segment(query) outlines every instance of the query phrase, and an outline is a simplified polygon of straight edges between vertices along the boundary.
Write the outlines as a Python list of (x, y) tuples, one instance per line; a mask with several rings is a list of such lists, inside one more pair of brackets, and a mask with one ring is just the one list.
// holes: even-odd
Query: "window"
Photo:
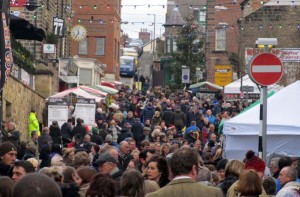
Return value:
[(204, 12), (200, 11), (199, 14), (199, 19), (198, 17), (199, 22), (205, 22), (206, 20), (206, 12)]
[(6, 99), (6, 103), (5, 101), (6, 105), (6, 108), (5, 106), (6, 110), (6, 114), (5, 112), (6, 119), (7, 118), (12, 116), (12, 104), (8, 101)]
[(90, 69), (86, 69), (80, 68), (79, 81), (80, 84), (83, 85), (92, 85), (92, 70)]
[(218, 28), (220, 29), (216, 29), (216, 37), (215, 50), (218, 51), (225, 51), (226, 49), (226, 28)]
[(84, 54), (82, 55), (88, 54), (88, 42), (86, 37), (85, 39), (79, 42), (79, 49), (78, 54)]
[(171, 51), (171, 42), (170, 44), (171, 39), (169, 38), (167, 38), (166, 47), (166, 53), (170, 53)]
[(105, 38), (96, 38), (96, 55), (105, 55)]
[(173, 49), (172, 47), (172, 52), (177, 52), (177, 41), (174, 37), (173, 40), (173, 47), (172, 45)]

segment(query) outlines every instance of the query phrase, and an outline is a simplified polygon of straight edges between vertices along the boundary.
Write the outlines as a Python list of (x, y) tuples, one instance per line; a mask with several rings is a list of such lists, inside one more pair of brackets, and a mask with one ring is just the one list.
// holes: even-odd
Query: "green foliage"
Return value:
[(49, 33), (46, 38), (46, 43), (49, 44), (56, 44), (54, 45), (58, 44), (59, 40), (59, 37), (52, 32), (53, 33)]
[[(239, 55), (238, 54), (233, 52), (234, 53), (230, 53), (229, 58), (229, 60), (233, 66), (233, 70), (240, 74), (240, 68), (242, 65), (242, 61)], [(241, 77), (240, 75), (239, 77)]]
[(12, 39), (12, 43), (13, 59), (14, 63), (18, 65), (18, 66), (22, 68), (26, 71), (31, 74), (35, 72), (34, 59), (34, 57), (29, 50), (22, 46), (22, 44), (14, 39)]
[(176, 62), (172, 66), (174, 70), (176, 85), (177, 83), (181, 84), (181, 65), (187, 65), (190, 69), (190, 79), (192, 82), (196, 82), (196, 68), (198, 67), (203, 69), (204, 65), (204, 59), (205, 57), (203, 48), (205, 39), (202, 32), (200, 30), (199, 26), (192, 17), (190, 17), (185, 19), (186, 23), (180, 31), (176, 40), (177, 44), (177, 52), (172, 53), (173, 58)]

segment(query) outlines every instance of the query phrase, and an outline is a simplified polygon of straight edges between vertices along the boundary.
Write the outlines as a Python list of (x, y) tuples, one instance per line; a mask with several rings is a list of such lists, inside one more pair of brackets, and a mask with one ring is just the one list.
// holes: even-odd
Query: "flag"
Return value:
[(12, 53), (11, 44), (10, 30), (8, 24), (8, 17), (10, 16), (9, 5), (9, 0), (4, 0), (0, 1), (1, 14), (0, 27), (0, 55), (1, 77), (0, 90), (2, 90), (6, 81), (7, 77), (9, 77), (11, 69), (12, 69), (13, 61)]

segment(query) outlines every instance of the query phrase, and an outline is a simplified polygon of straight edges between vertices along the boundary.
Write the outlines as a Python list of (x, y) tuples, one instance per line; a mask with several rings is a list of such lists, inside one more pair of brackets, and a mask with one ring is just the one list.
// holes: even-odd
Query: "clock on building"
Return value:
[(72, 27), (71, 32), (71, 37), (76, 41), (81, 41), (86, 38), (87, 34), (87, 31), (85, 27), (81, 25), (76, 25)]

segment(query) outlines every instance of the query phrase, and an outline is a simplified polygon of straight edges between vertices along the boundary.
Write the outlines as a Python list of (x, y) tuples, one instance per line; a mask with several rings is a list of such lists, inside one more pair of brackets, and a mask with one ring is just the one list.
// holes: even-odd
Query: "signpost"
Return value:
[(267, 86), (275, 83), (280, 80), (283, 73), (283, 67), (282, 63), (278, 57), (270, 53), (269, 52), (269, 45), (277, 45), (277, 38), (259, 38), (256, 42), (257, 45), (264, 45), (264, 53), (254, 57), (250, 64), (248, 66), (248, 72), (251, 80), (256, 84), (261, 85), (260, 104), (260, 126), (258, 146), (259, 156), (266, 162), (267, 146), (267, 140), (266, 142), (267, 132)]

